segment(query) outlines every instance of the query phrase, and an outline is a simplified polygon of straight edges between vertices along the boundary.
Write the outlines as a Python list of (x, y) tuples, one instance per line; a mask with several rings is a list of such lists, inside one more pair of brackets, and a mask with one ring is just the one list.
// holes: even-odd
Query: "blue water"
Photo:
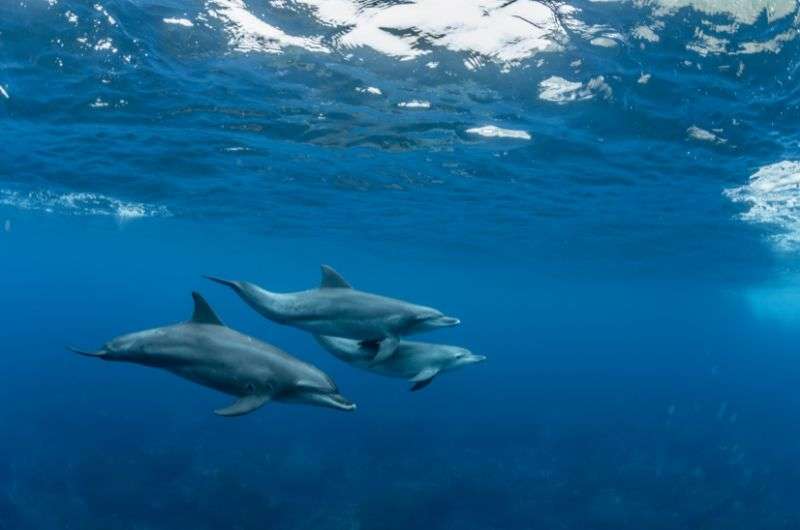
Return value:
[[(585, 1), (537, 3), (530, 1), (286, 1), (26, 0), (0, 3), (0, 507), (1, 530), (362, 529), (770, 530), (799, 528), (800, 411), (800, 162), (800, 16), (795, 2)], [(320, 263), (332, 264), (355, 287), (433, 306), (461, 319), (462, 325), (418, 338), (466, 347), (489, 360), (437, 378), (429, 387), (411, 394), (407, 383), (358, 370), (330, 356), (303, 332), (266, 321), (204, 274), (249, 279), (280, 293), (317, 285)], [(228, 325), (278, 346), (325, 371), (359, 408), (355, 413), (274, 403), (239, 419), (213, 415), (232, 398), (156, 370), (72, 356), (64, 346), (97, 347), (116, 335), (188, 319), (193, 289), (202, 292)]]

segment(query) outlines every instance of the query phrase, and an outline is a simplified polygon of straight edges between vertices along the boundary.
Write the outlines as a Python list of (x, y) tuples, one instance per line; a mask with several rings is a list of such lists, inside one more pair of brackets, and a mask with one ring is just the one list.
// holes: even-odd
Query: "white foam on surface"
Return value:
[(751, 223), (772, 225), (778, 228), (781, 232), (771, 237), (779, 248), (786, 250), (800, 250), (800, 161), (786, 160), (762, 167), (749, 178), (749, 182), (743, 186), (727, 189), (723, 192), (731, 201), (748, 205), (749, 209), (740, 215), (741, 219)]
[(173, 25), (177, 25), (185, 27), (193, 27), (193, 22), (185, 18), (178, 18), (170, 17), (168, 18), (164, 18), (162, 19), (164, 23)]
[(724, 38), (719, 38), (708, 34), (696, 27), (694, 40), (685, 46), (688, 50), (693, 51), (704, 57), (710, 55), (716, 55), (726, 53), (728, 48), (729, 40)]
[(381, 95), (384, 93), (379, 88), (371, 86), (366, 86), (368, 87), (357, 87), (355, 90), (361, 93), (366, 93), (374, 95)]
[(600, 37), (596, 37), (590, 40), (590, 44), (600, 47), (612, 48), (617, 46), (617, 41), (608, 37), (602, 36)]
[[(255, 15), (244, 0), (206, 0), (207, 15), (223, 22), (230, 37), (230, 44), (235, 50), (280, 53), (284, 48), (295, 46), (318, 52), (340, 51), (347, 54), (352, 50), (364, 48), (401, 60), (410, 60), (429, 54), (433, 48), (441, 48), (466, 54), (465, 66), (474, 69), (489, 63), (502, 64), (506, 69), (540, 52), (562, 50), (573, 34), (588, 39), (599, 38), (597, 45), (616, 45), (617, 34), (608, 34), (605, 27), (586, 25), (576, 18), (579, 10), (565, 3), (530, 0), (460, 0), (457, 6), (440, 0), (411, 0), (391, 4), (356, 0), (296, 0), (292, 2), (274, 0), (268, 3), (271, 9), (279, 9), (296, 16), (312, 16), (320, 25), (328, 27), (318, 33), (332, 35), (324, 40), (321, 36), (301, 37), (290, 35), (269, 21), (269, 15)], [(433, 69), (438, 65), (438, 61), (430, 61), (426, 64)]]
[(561, 104), (592, 99), (597, 94), (607, 98), (612, 95), (612, 89), (605, 81), (603, 76), (598, 76), (589, 80), (585, 85), (580, 82), (574, 82), (558, 76), (552, 76), (539, 83), (539, 98), (543, 100)]
[(800, 31), (793, 28), (778, 34), (769, 40), (760, 42), (756, 41), (751, 41), (742, 43), (739, 48), (734, 54), (752, 54), (769, 52), (770, 53), (779, 53), (785, 43), (792, 41), (800, 36)]
[(466, 130), (467, 133), (491, 138), (506, 138), (515, 139), (530, 140), (531, 136), (527, 131), (501, 128), (493, 125), (488, 125), (484, 126), (472, 128)]
[(689, 7), (697, 11), (712, 15), (726, 15), (743, 24), (754, 24), (766, 12), (768, 21), (772, 22), (792, 14), (797, 8), (797, 0), (639, 0), (639, 3), (654, 5), (661, 14), (672, 14), (682, 8)]
[(208, 15), (222, 22), (229, 37), (229, 44), (234, 50), (245, 53), (251, 52), (274, 53), (281, 53), (285, 48), (294, 47), (302, 48), (311, 52), (330, 53), (329, 49), (321, 43), (321, 37), (299, 37), (288, 34), (279, 28), (266, 22), (249, 11), (243, 0), (211, 0), (206, 4)]
[(109, 51), (113, 53), (117, 53), (117, 48), (113, 44), (113, 40), (110, 38), (102, 38), (96, 42), (94, 46), (94, 50), (99, 51)]
[[(731, 54), (779, 53), (786, 42), (792, 41), (799, 36), (800, 14), (797, 0), (633, 0), (636, 4), (654, 7), (653, 14), (658, 17), (675, 15), (681, 8), (690, 8), (700, 13), (720, 17), (728, 17), (728, 23), (721, 23), (717, 20), (702, 20), (700, 25), (696, 28), (694, 38), (685, 46), (688, 50), (693, 51), (704, 57), (712, 55)], [(755, 24), (765, 16), (769, 24), (795, 14), (793, 27), (764, 41), (753, 41), (736, 44), (732, 37), (745, 26)], [(646, 27), (638, 27), (632, 32), (635, 38), (647, 40), (649, 34)], [(664, 24), (659, 19), (656, 24)]]
[(411, 100), (409, 101), (398, 102), (397, 106), (402, 108), (423, 109), (427, 109), (431, 107), (431, 102), (424, 100)]
[[(206, 16), (222, 21), (233, 49), (244, 52), (280, 53), (292, 46), (319, 53), (340, 52), (349, 59), (357, 49), (367, 49), (402, 61), (420, 58), (440, 49), (463, 54), (462, 64), (469, 70), (476, 70), (490, 64), (500, 65), (503, 74), (541, 52), (563, 51), (574, 37), (584, 39), (594, 46), (614, 48), (627, 40), (611, 26), (586, 23), (579, 18), (581, 10), (564, 2), (548, 2), (541, 0), (459, 0), (457, 6), (441, 0), (407, 0), (400, 2), (353, 0), (273, 0), (263, 5), (264, 13), (250, 9), (261, 5), (252, 0), (206, 0)], [(684, 0), (626, 0), (638, 5), (652, 6), (654, 17), (647, 23), (634, 27), (630, 36), (644, 44), (658, 42), (664, 25), (660, 17), (677, 13), (680, 8), (691, 7), (702, 13), (729, 16), (734, 20), (729, 24), (715, 24), (705, 21), (703, 26), (709, 33), (698, 34), (689, 48), (704, 55), (726, 52), (727, 39), (713, 34), (737, 28), (741, 24), (753, 24), (766, 8), (770, 21), (782, 18), (793, 12), (794, 0), (748, 0), (744, 1)], [(310, 17), (320, 26), (309, 36), (292, 35), (280, 28), (272, 18), (276, 13), (283, 17)], [(436, 68), (440, 62), (428, 58), (427, 67)]]
[(581, 92), (583, 85), (581, 82), (574, 82), (558, 76), (552, 76), (539, 83), (539, 98), (543, 100), (562, 104), (580, 99), (587, 99), (592, 96), (584, 97)]
[(596, 95), (600, 95), (602, 98), (607, 99), (611, 98), (613, 94), (612, 88), (606, 82), (604, 76), (597, 76), (590, 79), (586, 84), (586, 88), (591, 94)]
[(713, 132), (707, 130), (694, 125), (691, 125), (687, 130), (687, 134), (691, 139), (713, 143), (722, 144), (727, 142), (727, 140), (718, 136), (718, 135)]
[(632, 32), (633, 37), (640, 40), (644, 40), (648, 42), (655, 43), (660, 41), (660, 37), (654, 30), (654, 29), (648, 26), (637, 26)]
[(427, 53), (426, 46), (438, 46), (453, 51), (477, 54), (502, 63), (522, 60), (542, 51), (561, 49), (558, 39), (568, 37), (559, 21), (559, 17), (569, 18), (576, 11), (568, 5), (559, 6), (557, 15), (545, 4), (530, 0), (508, 2), (504, 0), (460, 0), (457, 7), (440, 0), (415, 0), (391, 5), (379, 4), (371, 5), (355, 0), (297, 0), (312, 9), (319, 21), (328, 25), (345, 28), (337, 43), (344, 48), (367, 47), (384, 54), (400, 58), (414, 58)]
[(10, 96), (6, 88), (2, 85), (0, 85), (0, 95), (7, 99), (10, 99)]
[(171, 217), (171, 213), (166, 207), (137, 202), (128, 202), (100, 194), (85, 192), (73, 192), (59, 193), (47, 190), (24, 192), (4, 189), (0, 189), (0, 205), (13, 207), (25, 210), (40, 211), (49, 213), (94, 216), (106, 216), (124, 220), (153, 217)]
[(717, 33), (734, 34), (739, 30), (740, 26), (738, 23), (726, 24), (715, 24), (707, 20), (703, 20), (702, 22), (704, 26), (705, 26)]
[(116, 21), (113, 16), (111, 16), (107, 10), (100, 4), (94, 4), (94, 9), (99, 12), (103, 14), (106, 18), (109, 24), (113, 26), (116, 25)]

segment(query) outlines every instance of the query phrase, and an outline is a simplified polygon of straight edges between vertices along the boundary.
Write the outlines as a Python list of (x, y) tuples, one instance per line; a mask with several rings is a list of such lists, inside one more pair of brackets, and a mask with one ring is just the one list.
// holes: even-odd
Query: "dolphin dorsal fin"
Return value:
[(336, 271), (331, 267), (327, 265), (321, 265), (321, 279), (320, 288), (343, 288), (352, 289), (351, 285)]
[(215, 325), (224, 326), (223, 323), (205, 299), (198, 292), (193, 292), (192, 295), (194, 302), (194, 311), (190, 321), (194, 323)]

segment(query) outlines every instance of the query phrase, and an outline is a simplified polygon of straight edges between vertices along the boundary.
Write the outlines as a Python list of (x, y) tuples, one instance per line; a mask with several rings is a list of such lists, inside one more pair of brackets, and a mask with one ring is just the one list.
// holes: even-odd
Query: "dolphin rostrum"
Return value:
[(341, 395), (331, 378), (315, 367), (299, 360), (275, 347), (240, 333), (224, 325), (214, 311), (200, 294), (192, 293), (194, 301), (194, 313), (188, 322), (136, 332), (118, 337), (105, 344), (99, 351), (90, 352), (69, 348), (77, 353), (110, 361), (124, 361), (167, 370), (179, 376), (199, 384), (239, 398), (233, 405), (214, 411), (220, 416), (238, 416), (254, 411), (269, 401), (292, 402), (328, 407), (348, 411), (355, 410), (356, 406)]
[(322, 264), (322, 276), (319, 288), (293, 293), (272, 293), (253, 283), (227, 280), (209, 276), (208, 279), (230, 287), (247, 303), (265, 317), (279, 323), (293, 326), (315, 334), (353, 339), (363, 342), (365, 346), (376, 346), (373, 361), (377, 363), (386, 359), (394, 353), (399, 342), (399, 337), (444, 327), (454, 326), (460, 323), (458, 319), (444, 315), (436, 309), (353, 289), (348, 282), (331, 267)]
[(465, 348), (453, 346), (403, 340), (399, 342), (396, 353), (388, 359), (378, 363), (373, 362), (375, 346), (354, 340), (336, 337), (315, 335), (316, 340), (327, 350), (341, 360), (357, 367), (386, 376), (408, 379), (413, 385), (410, 390), (415, 391), (425, 387), (440, 373), (484, 361), (486, 357), (474, 354)]

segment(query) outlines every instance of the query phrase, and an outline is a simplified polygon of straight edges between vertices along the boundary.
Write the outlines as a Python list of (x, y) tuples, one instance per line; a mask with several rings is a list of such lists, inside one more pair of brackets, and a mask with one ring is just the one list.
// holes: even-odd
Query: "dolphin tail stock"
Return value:
[(90, 357), (102, 357), (106, 356), (107, 351), (103, 350), (99, 350), (94, 352), (83, 350), (69, 346), (67, 346), (67, 350), (80, 355)]

